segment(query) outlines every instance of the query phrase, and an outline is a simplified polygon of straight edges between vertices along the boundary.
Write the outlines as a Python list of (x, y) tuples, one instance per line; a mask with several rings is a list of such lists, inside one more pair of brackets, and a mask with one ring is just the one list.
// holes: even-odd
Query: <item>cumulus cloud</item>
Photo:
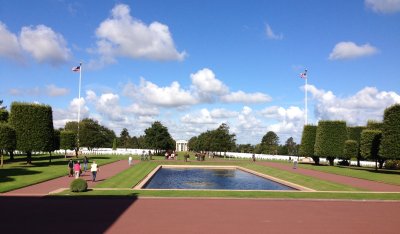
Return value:
[(277, 40), (281, 40), (283, 39), (283, 35), (282, 34), (278, 34), (280, 35), (274, 33), (270, 25), (268, 24), (266, 24), (266, 29), (265, 27), (266, 32), (265, 30), (268, 39)]
[(22, 51), (19, 44), (17, 36), (9, 31), (8, 32), (7, 26), (0, 21), (0, 56), (13, 59), (13, 60), (20, 61), (22, 60)]
[(301, 135), (302, 128), (304, 124), (304, 111), (296, 106), (291, 106), (287, 108), (276, 106), (272, 106), (266, 108), (261, 111), (261, 115), (268, 119), (278, 121), (274, 123), (267, 126), (268, 131), (273, 131), (277, 133), (282, 136), (289, 137), (291, 136), (297, 138)]
[(229, 111), (231, 110), (220, 108), (216, 108), (218, 109), (212, 109), (210, 113), (213, 118), (232, 118), (237, 116), (238, 114), (238, 112), (234, 111)]
[(46, 86), (46, 92), (48, 96), (53, 97), (59, 96), (63, 96), (69, 93), (69, 89), (65, 88), (57, 87), (56, 85), (52, 84)]
[(216, 124), (217, 122), (212, 116), (209, 110), (208, 110), (204, 108), (198, 112), (190, 114), (185, 114), (181, 119), (181, 120), (183, 123), (200, 124)]
[(223, 102), (230, 103), (263, 103), (271, 101), (271, 97), (265, 94), (259, 92), (253, 93), (246, 93), (242, 91), (238, 91), (236, 92), (232, 92), (228, 94), (221, 97), (221, 101)]
[(207, 68), (205, 68), (200, 70), (195, 73), (190, 75), (192, 82), (193, 88), (200, 93), (200, 95), (204, 96), (221, 95), (226, 94), (229, 90), (227, 86), (221, 81), (217, 79), (213, 71)]
[(395, 13), (400, 11), (400, 0), (365, 0), (365, 5), (369, 8), (373, 10), (374, 12), (386, 14)]
[(96, 35), (98, 39), (96, 51), (101, 57), (100, 61), (104, 64), (116, 62), (116, 57), (141, 58), (152, 60), (182, 60), (186, 57), (186, 52), (178, 52), (176, 48), (170, 32), (168, 26), (158, 22), (154, 22), (149, 25), (147, 25), (139, 20), (134, 18), (130, 14), (130, 9), (128, 5), (122, 4), (118, 4), (112, 9), (110, 17), (102, 22), (96, 30)]
[(331, 60), (352, 59), (361, 57), (370, 56), (375, 54), (378, 53), (378, 49), (374, 47), (367, 43), (368, 44), (361, 45), (357, 45), (353, 42), (340, 42), (335, 45), (335, 46), (331, 53), (330, 52), (329, 59)]
[(134, 103), (126, 109), (127, 112), (132, 113), (133, 113), (138, 116), (155, 116), (159, 115), (159, 111), (158, 108), (149, 106), (141, 105), (137, 103)]
[(81, 97), (81, 99), (75, 98), (70, 102), (69, 106), (65, 109), (53, 109), (53, 123), (55, 128), (63, 128), (67, 122), (76, 121), (78, 120), (78, 109), (80, 105), (80, 119), (86, 118), (89, 117), (89, 108), (90, 107), (86, 106), (86, 102), (85, 99)]
[(382, 120), (384, 109), (389, 106), (400, 102), (400, 95), (391, 91), (380, 91), (374, 87), (366, 87), (358, 92), (354, 95), (344, 98), (338, 98), (330, 91), (319, 89), (312, 85), (308, 85), (308, 90), (311, 94), (315, 102), (315, 117), (319, 120), (345, 120), (350, 125), (365, 125), (368, 120)]
[(49, 63), (53, 65), (58, 65), (63, 63), (69, 60), (71, 56), (71, 52), (66, 46), (66, 42), (61, 34), (55, 32), (50, 28), (44, 25), (39, 25), (35, 27), (23, 27), (21, 31), (20, 38), (21, 47), (26, 51), (32, 55), (38, 62), (45, 62)]

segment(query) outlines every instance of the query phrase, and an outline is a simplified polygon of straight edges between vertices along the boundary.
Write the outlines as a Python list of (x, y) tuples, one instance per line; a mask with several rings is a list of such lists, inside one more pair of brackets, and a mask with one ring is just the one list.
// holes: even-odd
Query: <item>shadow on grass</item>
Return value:
[(137, 200), (137, 195), (127, 197), (115, 196), (100, 196), (94, 197), (81, 196), (33, 197), (0, 197), (1, 210), (0, 215), (2, 233), (83, 233), (105, 233), (132, 204)]
[(7, 168), (5, 169), (1, 169), (0, 172), (0, 183), (3, 182), (7, 182), (16, 180), (12, 178), (9, 178), (14, 176), (29, 175), (38, 174), (41, 172), (29, 170), (28, 168)]
[(356, 167), (343, 167), (343, 166), (339, 168), (345, 168), (355, 170), (367, 171), (368, 172), (382, 174), (396, 175), (400, 175), (400, 171), (398, 170), (393, 170), (381, 169), (375, 170), (375, 168)]

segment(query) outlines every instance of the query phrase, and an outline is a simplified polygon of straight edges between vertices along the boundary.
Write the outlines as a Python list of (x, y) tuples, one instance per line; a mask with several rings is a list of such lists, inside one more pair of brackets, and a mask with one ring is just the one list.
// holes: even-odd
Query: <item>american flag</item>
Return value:
[(300, 73), (300, 78), (307, 79), (307, 69), (302, 73)]
[(78, 67), (74, 67), (73, 66), (72, 71), (76, 72), (79, 72), (81, 67), (82, 66), (76, 66)]

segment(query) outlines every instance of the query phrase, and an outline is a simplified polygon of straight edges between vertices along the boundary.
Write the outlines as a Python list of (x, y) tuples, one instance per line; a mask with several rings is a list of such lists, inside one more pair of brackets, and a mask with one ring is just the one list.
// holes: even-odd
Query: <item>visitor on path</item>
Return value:
[(68, 163), (68, 169), (69, 173), (68, 176), (71, 177), (73, 176), (74, 170), (73, 171), (74, 164), (71, 158)]
[(295, 159), (294, 157), (293, 165), (293, 169), (297, 169), (298, 162), (296, 157)]
[(89, 162), (87, 156), (85, 155), (83, 160), (84, 166), (84, 172), (86, 172), (88, 163)]
[(99, 170), (98, 166), (94, 160), (93, 163), (91, 165), (92, 181), (95, 182), (97, 174), (97, 173)]
[(78, 162), (77, 160), (74, 166), (75, 178), (76, 179), (78, 179), (80, 175), (80, 171), (81, 169), (79, 160)]
[(133, 165), (132, 164), (132, 158), (133, 157), (129, 156), (128, 161), (129, 166)]
[(252, 161), (255, 162), (256, 160), (254, 152), (252, 155)]

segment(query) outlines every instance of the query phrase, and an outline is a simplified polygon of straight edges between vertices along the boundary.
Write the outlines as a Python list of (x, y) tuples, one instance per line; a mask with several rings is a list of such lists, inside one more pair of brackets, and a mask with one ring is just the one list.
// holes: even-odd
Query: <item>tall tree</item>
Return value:
[(160, 152), (158, 151), (162, 150), (175, 149), (175, 142), (168, 131), (168, 128), (162, 125), (161, 122), (157, 121), (153, 123), (151, 127), (147, 128), (145, 131), (145, 136), (144, 136), (146, 144), (151, 148), (156, 150), (156, 153), (159, 154)]
[(331, 121), (325, 120), (327, 121), (319, 121), (316, 134), (316, 139), (314, 151), (316, 156), (322, 157), (326, 157), (332, 167), (334, 164), (334, 159), (337, 157), (343, 156), (344, 152), (345, 142), (347, 139), (347, 135), (346, 122), (342, 121)]
[(124, 127), (122, 131), (121, 131), (119, 140), (122, 147), (126, 148), (124, 149), (128, 148), (130, 139), (131, 138), (127, 129), (125, 128)]
[(4, 122), (8, 122), (9, 112), (5, 109), (0, 109), (0, 123)]
[[(102, 147), (111, 148), (113, 143), (114, 138), (116, 138), (115, 133), (111, 130), (105, 127), (100, 125), (96, 120), (86, 118), (81, 121), (80, 126), (80, 131), (79, 135), (80, 141), (80, 146), (86, 147), (89, 149), (99, 148)], [(66, 128), (67, 130), (67, 125)]]
[(378, 130), (371, 130), (367, 129), (361, 132), (361, 143), (360, 150), (361, 148), (361, 153), (365, 158), (376, 161), (375, 162), (375, 170), (377, 170), (377, 163), (380, 162), (380, 166), (378, 167), (382, 168), (384, 160), (384, 159), (379, 156), (379, 147), (381, 143), (382, 131)]
[(15, 129), (17, 138), (17, 150), (23, 151), (27, 153), (27, 163), (31, 164), (32, 151), (43, 151), (48, 152), (52, 148), (53, 142), (54, 131), (52, 113), (52, 109), (50, 106), (46, 105), (23, 103), (14, 102), (11, 106), (10, 116), (9, 121), (12, 127)]
[(213, 151), (226, 152), (230, 150), (234, 149), (236, 140), (235, 138), (235, 134), (230, 134), (229, 131), (229, 127), (227, 124), (223, 123), (216, 129), (211, 132), (211, 150)]
[(317, 166), (319, 163), (319, 157), (314, 154), (314, 148), (316, 136), (317, 126), (311, 125), (305, 125), (303, 130), (300, 148), (299, 151), (299, 156), (312, 157), (312, 158)]
[(3, 100), (0, 100), (0, 110), (4, 110), (8, 107), (7, 106), (3, 106)]
[(285, 145), (287, 149), (288, 155), (296, 155), (297, 152), (296, 151), (297, 147), (295, 146), (297, 145), (293, 138), (294, 137), (290, 137), (286, 140)]
[(65, 150), (65, 157), (66, 155), (66, 150), (74, 150), (76, 147), (76, 133), (75, 133), (72, 131), (67, 131), (65, 130), (60, 132), (60, 148), (64, 150)]
[(358, 153), (356, 159), (357, 157), (357, 166), (360, 167), (360, 162), (363, 158), (360, 152), (360, 146), (361, 132), (366, 128), (362, 126), (355, 126), (353, 127), (347, 127), (347, 139), (349, 140), (353, 140), (357, 142), (357, 147), (358, 147), (357, 151)]
[(277, 154), (277, 151), (279, 143), (279, 138), (275, 132), (271, 131), (268, 131), (263, 137), (261, 143), (261, 145), (263, 149), (263, 153), (269, 154), (274, 155), (272, 154)]
[(392, 106), (385, 109), (384, 114), (382, 134), (382, 138), (380, 148), (380, 154), (383, 158), (390, 159), (400, 159), (400, 104), (396, 104)]

